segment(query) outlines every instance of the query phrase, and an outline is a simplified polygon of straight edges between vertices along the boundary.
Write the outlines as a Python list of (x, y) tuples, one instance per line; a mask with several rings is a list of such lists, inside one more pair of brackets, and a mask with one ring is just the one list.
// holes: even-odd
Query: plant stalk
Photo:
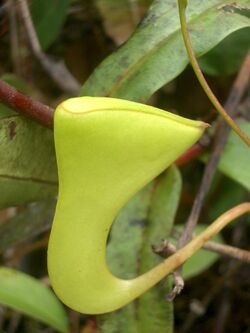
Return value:
[(187, 5), (187, 0), (178, 0), (179, 14), (182, 34), (186, 50), (192, 67), (195, 73), (198, 80), (207, 96), (216, 109), (224, 119), (227, 123), (238, 135), (250, 148), (250, 140), (246, 134), (245, 134), (228, 114), (216, 97), (209, 86), (201, 70), (199, 65), (192, 47), (190, 37), (186, 20), (185, 10)]

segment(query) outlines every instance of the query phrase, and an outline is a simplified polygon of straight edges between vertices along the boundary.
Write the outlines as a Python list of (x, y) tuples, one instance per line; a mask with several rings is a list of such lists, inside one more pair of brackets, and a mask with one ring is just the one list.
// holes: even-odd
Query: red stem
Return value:
[(204, 152), (205, 148), (205, 147), (198, 143), (196, 143), (178, 158), (175, 162), (176, 165), (179, 166), (183, 165), (184, 164), (188, 163), (193, 160), (194, 160)]
[(14, 88), (5, 82), (0, 79), (0, 101), (7, 106), (22, 114), (37, 121), (41, 124), (49, 128), (53, 128), (53, 120), (54, 110), (48, 106), (37, 101), (28, 96), (26, 96), (18, 91)]

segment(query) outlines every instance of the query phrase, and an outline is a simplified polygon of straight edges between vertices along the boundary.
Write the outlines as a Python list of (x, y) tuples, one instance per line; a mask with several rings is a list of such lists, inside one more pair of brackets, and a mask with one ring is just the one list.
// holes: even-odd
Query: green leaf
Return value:
[[(147, 211), (150, 201), (153, 185), (152, 183), (143, 190), (135, 195), (125, 206), (120, 213), (116, 221), (113, 225), (110, 237), (110, 242), (107, 248), (107, 258), (108, 264), (112, 272), (116, 275), (125, 278), (131, 278), (138, 274), (137, 268), (138, 262), (138, 255), (140, 252), (144, 226), (147, 222)], [(119, 310), (109, 314), (98, 316), (99, 325), (102, 333), (113, 333), (117, 332), (122, 333), (138, 333), (137, 328), (135, 315), (136, 313), (136, 303), (133, 302)]]
[(0, 154), (1, 158), (0, 169), (0, 187), (1, 191), (0, 202), (0, 209), (6, 207), (18, 205), (33, 201), (55, 196), (57, 192), (57, 172), (54, 148), (53, 133), (48, 129), (46, 129), (32, 121), (17, 115), (8, 116), (6, 115), (0, 118)]
[(28, 275), (6, 267), (0, 267), (0, 303), (35, 318), (52, 327), (60, 332), (68, 332), (68, 323), (66, 314), (61, 304), (51, 290), (40, 282)]
[[(84, 85), (81, 91), (81, 95), (102, 96), (110, 96), (139, 101), (144, 101), (150, 97), (153, 93), (165, 84), (172, 80), (183, 71), (188, 63), (188, 61), (181, 34), (180, 29), (178, 12), (176, 0), (159, 0), (154, 2), (149, 10), (147, 15), (138, 28), (133, 36), (120, 48), (114, 53), (102, 62), (102, 64), (97, 68)], [(236, 4), (231, 2), (230, 6), (225, 6), (225, 1), (219, 0), (202, 1), (198, 0), (193, 0), (188, 2), (187, 14), (189, 29), (191, 34), (192, 44), (196, 54), (200, 56), (206, 53), (227, 36), (239, 29), (250, 26), (250, 20), (245, 13), (250, 11), (250, 0), (239, 0)]]
[[(232, 131), (231, 131), (230, 135), (222, 155), (219, 165), (219, 170), (226, 175), (232, 179), (240, 184), (250, 192), (250, 173), (249, 169), (250, 163), (250, 150), (248, 146)], [(243, 131), (249, 136), (250, 132), (250, 122), (243, 122), (240, 126)]]
[[(57, 171), (55, 158), (53, 132), (26, 118), (19, 115), (11, 109), (0, 103), (0, 154), (1, 158), (0, 169), (0, 209), (46, 198), (55, 196), (57, 192)], [(25, 93), (29, 93), (29, 87), (21, 80), (13, 74), (4, 74), (1, 79), (12, 85), (20, 91)]]
[(245, 56), (247, 52), (250, 47), (250, 28), (245, 28), (237, 31), (233, 33), (227, 37), (218, 45), (208, 53), (204, 56), (200, 58), (199, 62), (203, 71), (208, 74), (213, 76), (222, 75), (230, 75), (235, 73), (240, 67)]
[[(188, 279), (200, 274), (201, 273), (206, 270), (217, 260), (218, 260), (219, 256), (218, 254), (207, 250), (201, 250), (197, 251), (194, 255), (187, 260), (183, 266), (183, 275), (184, 279)], [(199, 234), (207, 228), (207, 225), (204, 225), (200, 224), (196, 226), (195, 230), (195, 234)], [(224, 243), (221, 237), (218, 233), (212, 240), (220, 243)], [(178, 225), (174, 227), (176, 230), (180, 231), (184, 230), (182, 225)], [(170, 242), (175, 245), (176, 245), (176, 241), (177, 240), (172, 237), (171, 236), (170, 241)]]
[[(213, 181), (213, 185), (210, 190), (210, 192), (207, 199), (211, 208), (209, 211), (208, 220), (211, 221), (215, 220), (219, 216), (223, 213), (235, 206), (238, 205), (246, 200), (247, 192), (245, 188), (240, 185), (240, 184), (225, 176), (221, 172), (217, 172), (215, 176)], [(228, 228), (233, 227), (237, 222), (233, 222), (229, 224)]]
[(46, 50), (55, 40), (59, 35), (61, 31), (63, 25), (66, 19), (68, 9), (70, 5), (70, 0), (52, 0), (54, 1), (47, 0), (32, 0), (31, 5), (31, 12), (34, 25), (40, 42), (43, 49)]
[(33, 238), (45, 231), (49, 229), (54, 216), (55, 204), (55, 200), (36, 202), (28, 205), (18, 213), (15, 216), (0, 224), (0, 253), (4, 252), (10, 248)]
[[(181, 190), (181, 177), (178, 171), (175, 167), (172, 167), (154, 190), (149, 209), (148, 216), (149, 224), (144, 234), (144, 241), (142, 245), (139, 272), (142, 273), (150, 269), (159, 263), (162, 259), (152, 253), (152, 250), (149, 244), (159, 244), (160, 239), (169, 237), (174, 221), (179, 202)], [(165, 296), (171, 291), (171, 279), (167, 279), (160, 282), (158, 285), (147, 292), (138, 299), (138, 317), (140, 321), (138, 332), (141, 333), (169, 333), (173, 332), (173, 304), (167, 302)]]
[[(180, 194), (181, 184), (180, 174), (176, 168), (172, 167), (155, 182), (150, 184), (140, 192), (136, 194), (122, 210), (113, 226), (107, 251), (109, 266), (113, 273), (124, 278), (131, 278), (143, 273), (154, 266), (162, 260), (152, 252), (151, 245), (158, 243), (164, 237), (168, 237), (172, 226), (178, 203)], [(99, 317), (99, 322), (103, 333), (112, 333), (116, 332), (125, 333), (171, 333), (173, 328), (173, 309), (171, 303), (166, 302), (164, 295), (170, 290), (167, 281), (163, 281), (142, 296), (137, 300), (118, 311), (105, 315)]]

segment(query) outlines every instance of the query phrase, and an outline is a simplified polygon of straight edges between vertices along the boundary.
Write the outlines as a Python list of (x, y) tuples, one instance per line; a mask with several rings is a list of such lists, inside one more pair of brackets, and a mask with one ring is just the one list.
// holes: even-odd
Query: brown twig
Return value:
[[(228, 256), (232, 258), (237, 259), (243, 262), (250, 263), (250, 251), (245, 250), (232, 246), (224, 244), (219, 243), (214, 241), (209, 241), (203, 245), (203, 249), (209, 250), (210, 251), (215, 252), (221, 255)], [(171, 254), (175, 253), (177, 251), (177, 247), (168, 241), (163, 240), (163, 244), (157, 247), (152, 247), (153, 251), (161, 256), (165, 258)]]
[(42, 51), (41, 46), (34, 27), (28, 5), (26, 0), (18, 0), (19, 10), (20, 8), (20, 13), (22, 17), (29, 41), (32, 50), (34, 54), (41, 64), (46, 71), (58, 86), (64, 91), (70, 94), (74, 95), (78, 95), (80, 88), (80, 86), (76, 79), (74, 78), (65, 65), (63, 61), (56, 61)]
[(219, 254), (228, 256), (232, 258), (240, 260), (244, 262), (250, 263), (250, 251), (240, 249), (236, 247), (228, 245), (218, 243), (213, 241), (210, 241), (206, 243), (203, 248), (209, 250), (213, 252), (219, 253)]
[(179, 274), (178, 275), (178, 271), (174, 271), (173, 273), (173, 277), (174, 281), (173, 284), (174, 286), (172, 290), (166, 295), (166, 299), (170, 302), (172, 302), (178, 294), (180, 294), (184, 287), (184, 281), (183, 277)]
[[(243, 250), (239, 248), (234, 245), (232, 246), (224, 244), (219, 243), (214, 241), (209, 241), (205, 244), (204, 244), (203, 248), (216, 253), (230, 257), (234, 259), (237, 259), (243, 262), (250, 263), (250, 251), (248, 250)], [(175, 247), (170, 243), (169, 242), (164, 240), (162, 244), (158, 247), (153, 247), (154, 252), (163, 256), (164, 257), (176, 251), (176, 247)], [(173, 229), (172, 234), (175, 239), (179, 239), (181, 232), (180, 232), (175, 229)], [(167, 249), (171, 249), (171, 253), (167, 253)], [(193, 239), (193, 234), (192, 237)]]
[(4, 81), (0, 80), (0, 101), (7, 106), (24, 115), (37, 121), (43, 125), (52, 128), (53, 126), (53, 120), (54, 110), (48, 106), (41, 103), (33, 99), (32, 98), (21, 93), (11, 86)]

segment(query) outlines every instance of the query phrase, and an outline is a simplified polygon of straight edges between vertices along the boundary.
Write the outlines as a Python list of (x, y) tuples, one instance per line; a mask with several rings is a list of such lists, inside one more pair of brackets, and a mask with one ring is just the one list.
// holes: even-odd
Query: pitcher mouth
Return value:
[(72, 98), (67, 100), (63, 102), (60, 106), (64, 111), (73, 115), (76, 114), (86, 114), (91, 112), (100, 111), (111, 111), (118, 110), (130, 112), (141, 112), (165, 118), (187, 126), (204, 129), (205, 129), (211, 126), (203, 121), (187, 119), (183, 117), (164, 110), (159, 109), (155, 107), (131, 101), (116, 98), (104, 97), (95, 97), (83, 96), (85, 97)]

